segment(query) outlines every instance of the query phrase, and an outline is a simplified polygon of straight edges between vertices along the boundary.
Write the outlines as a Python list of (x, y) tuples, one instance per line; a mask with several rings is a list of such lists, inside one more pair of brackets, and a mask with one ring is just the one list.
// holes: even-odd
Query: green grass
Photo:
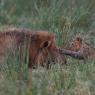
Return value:
[[(93, 0), (1, 0), (0, 3), (0, 25), (2, 29), (2, 26), (14, 26), (22, 28), (27, 28), (35, 30), (49, 30), (55, 33), (56, 37), (56, 42), (59, 46), (64, 47), (68, 47), (72, 38), (75, 34), (79, 35), (87, 41), (89, 41), (90, 45), (95, 47), (95, 1)], [(89, 59), (85, 65), (83, 61), (76, 60), (78, 59), (69, 58), (67, 59), (68, 65), (59, 66), (58, 64), (52, 66), (51, 69), (47, 70), (44, 68), (38, 68), (37, 70), (33, 70), (30, 74), (31, 77), (32, 75), (32, 86), (30, 83), (30, 89), (28, 89), (27, 84), (28, 76), (28, 71), (27, 64), (20, 65), (19, 63), (26, 63), (28, 62), (26, 54), (27, 56), (27, 50), (20, 59), (19, 56), (19, 51), (16, 51), (15, 55), (11, 57), (8, 54), (8, 52), (5, 52), (5, 57), (4, 64), (0, 64), (0, 71), (1, 69), (0, 76), (0, 95), (52, 95), (63, 95), (62, 92), (65, 95), (95, 95), (95, 61), (90, 60)], [(25, 51), (25, 48), (22, 49)]]
[[(32, 82), (31, 89), (29, 90), (27, 89), (27, 85), (25, 81), (23, 80), (19, 80), (13, 79), (15, 80), (6, 79), (3, 77), (0, 82), (0, 95), (5, 95), (7, 92), (7, 95), (13, 95), (11, 94), (18, 95), (59, 95), (56, 93), (64, 93), (66, 95), (94, 95), (95, 93), (95, 68), (95, 63), (90, 61), (85, 64), (81, 61), (80, 63), (78, 60), (76, 60), (72, 59), (68, 61), (71, 63), (67, 65), (69, 66), (64, 65), (63, 67), (59, 65), (54, 65), (50, 68), (52, 69), (47, 70), (44, 68), (38, 68), (37, 70), (33, 70), (31, 73), (32, 77)], [(18, 76), (15, 74), (14, 72), (15, 76)], [(16, 94), (19, 93), (21, 94)], [(19, 91), (20, 89), (20, 93)], [(13, 91), (14, 90), (16, 91)], [(1, 94), (2, 93), (4, 94)]]
[[(46, 71), (42, 69), (43, 70), (34, 71), (32, 75), (33, 75), (33, 81), (32, 79), (33, 83), (32, 85), (33, 89), (33, 95), (38, 95), (39, 92), (40, 94), (41, 95), (56, 95), (56, 93), (59, 93), (64, 92), (65, 95), (77, 95), (76, 93), (78, 93), (78, 95), (85, 95), (89, 95), (89, 93), (92, 95), (94, 95), (95, 91), (94, 90), (90, 90), (92, 89), (90, 88), (95, 89), (95, 87), (93, 83), (95, 82), (95, 76), (93, 76), (95, 72), (94, 68), (95, 64), (93, 63), (88, 64), (90, 63), (88, 63), (86, 64), (74, 62), (75, 63), (70, 62), (72, 63), (68, 66), (61, 67), (59, 66), (53, 66), (53, 68), (47, 71)], [(36, 88), (36, 92), (35, 90)], [(81, 92), (82, 91), (84, 92)], [(81, 93), (83, 94), (80, 94)]]

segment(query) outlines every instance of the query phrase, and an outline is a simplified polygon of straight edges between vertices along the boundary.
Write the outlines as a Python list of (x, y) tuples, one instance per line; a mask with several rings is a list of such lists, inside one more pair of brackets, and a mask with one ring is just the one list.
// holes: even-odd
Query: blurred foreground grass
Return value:
[[(17, 76), (14, 72), (14, 74), (15, 75), (11, 75), (11, 79), (8, 79), (3, 76), (4, 75), (0, 76), (0, 95), (32, 95), (95, 95), (95, 63), (90, 61), (85, 64), (81, 61), (76, 60), (72, 59), (69, 60), (70, 64), (62, 66), (58, 65), (52, 65), (51, 69), (47, 70), (44, 68), (40, 68), (40, 67), (36, 70), (32, 70), (31, 74), (32, 78), (32, 83), (30, 91), (27, 87), (27, 84), (24, 78), (20, 80), (14, 79), (14, 76), (16, 77)], [(14, 71), (13, 69), (12, 71)], [(5, 73), (7, 73), (6, 71)]]

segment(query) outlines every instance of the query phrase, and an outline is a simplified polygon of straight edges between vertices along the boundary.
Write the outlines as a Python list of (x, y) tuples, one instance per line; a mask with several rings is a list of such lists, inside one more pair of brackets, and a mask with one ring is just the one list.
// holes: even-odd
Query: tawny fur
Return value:
[(95, 48), (92, 47), (84, 41), (83, 42), (82, 38), (78, 37), (75, 37), (72, 42), (71, 46), (71, 50), (74, 51), (79, 52), (84, 55), (85, 58), (95, 59)]
[[(59, 53), (58, 48), (55, 43), (55, 38), (54, 34), (47, 31), (33, 31), (25, 29), (10, 28), (0, 31), (0, 63), (3, 63), (4, 59), (4, 53), (6, 48), (9, 49), (10, 52), (13, 52), (15, 49), (14, 50), (15, 46), (19, 47), (21, 46), (22, 48), (25, 41), (29, 42), (29, 44), (27, 44), (27, 48), (29, 48), (28, 53), (29, 51), (29, 68), (36, 67), (34, 66), (40, 65), (44, 66), (46, 61), (49, 56), (54, 59), (57, 63), (62, 63), (63, 61), (63, 60), (60, 54)], [(21, 52), (24, 52), (22, 49)]]

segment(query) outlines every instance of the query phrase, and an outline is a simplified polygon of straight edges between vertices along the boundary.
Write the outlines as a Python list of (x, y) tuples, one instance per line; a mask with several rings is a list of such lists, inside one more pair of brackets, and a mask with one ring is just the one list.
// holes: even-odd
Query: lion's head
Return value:
[(35, 66), (36, 65), (43, 65), (41, 66), (47, 65), (45, 63), (49, 56), (50, 57), (55, 61), (53, 62), (62, 63), (63, 61), (62, 56), (60, 55), (57, 45), (55, 43), (55, 38), (54, 34), (47, 31), (37, 31), (39, 32), (35, 32), (33, 36), (32, 34), (31, 40), (30, 49), (29, 53), (30, 51), (29, 55), (30, 54), (29, 64), (30, 68), (33, 64), (34, 66), (33, 62), (35, 62)]
[(79, 51), (82, 46), (82, 39), (79, 37), (74, 37), (71, 43), (70, 49), (73, 51), (77, 51), (75, 52)]

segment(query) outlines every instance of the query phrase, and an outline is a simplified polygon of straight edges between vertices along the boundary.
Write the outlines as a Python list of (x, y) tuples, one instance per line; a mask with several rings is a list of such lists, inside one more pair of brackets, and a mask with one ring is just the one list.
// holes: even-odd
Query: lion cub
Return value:
[(70, 48), (72, 51), (79, 52), (86, 58), (95, 59), (95, 48), (92, 47), (84, 41), (83, 40), (83, 39), (79, 37), (75, 37), (72, 41), (71, 43), (71, 47)]

